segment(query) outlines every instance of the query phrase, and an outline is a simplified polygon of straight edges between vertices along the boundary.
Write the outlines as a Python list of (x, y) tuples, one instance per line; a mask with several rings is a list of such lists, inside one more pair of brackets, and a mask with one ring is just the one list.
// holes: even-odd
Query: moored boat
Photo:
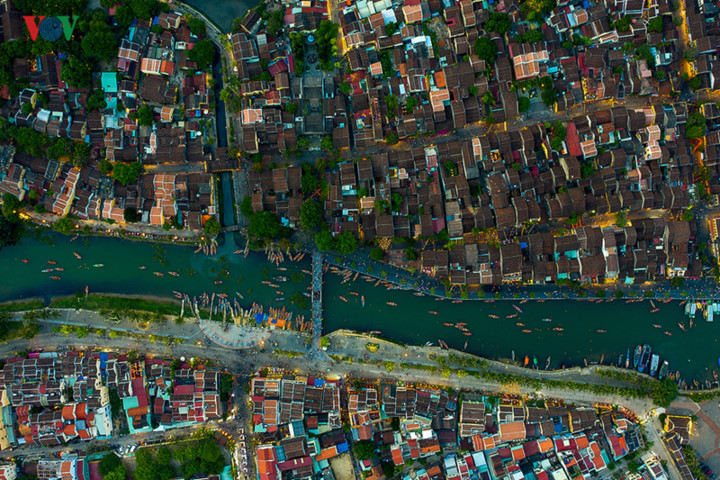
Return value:
[(625, 368), (629, 368), (630, 360), (630, 348), (628, 348), (627, 351), (625, 362)]
[(347, 303), (348, 301), (345, 297), (341, 296), (339, 296), (339, 299)]
[(56, 261), (50, 260), (48, 260), (47, 263), (53, 265), (57, 264), (56, 263)]
[(649, 375), (654, 376), (657, 371), (657, 369), (659, 365), (659, 355), (655, 354), (652, 354), (651, 358)]
[(669, 370), (669, 364), (667, 360), (664, 360), (662, 364), (659, 371), (658, 376), (658, 378), (662, 380), (667, 374)]
[(599, 329), (595, 331), (598, 333), (607, 333), (607, 331), (603, 329)]
[(649, 344), (644, 344), (642, 347), (640, 359), (638, 367), (638, 371), (643, 372), (648, 370), (652, 349)]
[(524, 327), (525, 325), (524, 323), (518, 322), (515, 324), (518, 326)]
[(639, 363), (642, 352), (642, 345), (637, 345), (633, 356), (633, 366), (634, 368), (638, 368)]

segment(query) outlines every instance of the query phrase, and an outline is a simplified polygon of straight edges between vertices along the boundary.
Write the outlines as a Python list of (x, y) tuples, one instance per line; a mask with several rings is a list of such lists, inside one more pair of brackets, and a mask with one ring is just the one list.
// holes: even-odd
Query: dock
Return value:
[(312, 334), (313, 336), (312, 345), (307, 355), (308, 359), (323, 359), (327, 357), (325, 353), (320, 346), (320, 340), (322, 336), (322, 296), (323, 274), (323, 256), (316, 248), (312, 252)]

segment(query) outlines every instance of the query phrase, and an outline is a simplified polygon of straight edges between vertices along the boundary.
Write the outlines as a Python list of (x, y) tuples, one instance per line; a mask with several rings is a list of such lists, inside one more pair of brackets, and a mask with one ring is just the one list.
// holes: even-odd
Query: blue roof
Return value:
[(103, 72), (101, 78), (102, 88), (105, 93), (117, 93), (117, 78), (115, 72)]
[(315, 379), (314, 384), (315, 387), (323, 387), (325, 382), (321, 379)]

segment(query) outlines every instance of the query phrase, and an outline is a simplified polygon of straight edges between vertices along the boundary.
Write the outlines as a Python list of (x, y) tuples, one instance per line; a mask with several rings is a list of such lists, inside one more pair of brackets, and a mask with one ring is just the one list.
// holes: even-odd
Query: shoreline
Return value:
[[(632, 369), (627, 369), (611, 364), (604, 364), (593, 362), (586, 365), (571, 365), (553, 369), (529, 368), (523, 365), (522, 361), (513, 361), (509, 358), (498, 357), (492, 358), (470, 353), (452, 348), (444, 348), (434, 345), (426, 346), (406, 343), (387, 337), (375, 335), (369, 332), (341, 328), (323, 334), (328, 337), (355, 337), (374, 343), (383, 343), (406, 350), (429, 349), (435, 356), (447, 358), (453, 356), (457, 359), (471, 359), (478, 364), (485, 364), (492, 367), (497, 371), (504, 369), (510, 374), (523, 376), (531, 380), (557, 380), (556, 376), (584, 372), (597, 374), (599, 369), (603, 369), (625, 375), (631, 375), (641, 381), (660, 380)], [(172, 306), (177, 307), (181, 304), (175, 298), (156, 295), (138, 294), (138, 295), (96, 291), (95, 296), (128, 300), (141, 300), (161, 306)], [(67, 310), (80, 310), (72, 307), (50, 307), (51, 301), (77, 298), (71, 295), (55, 295), (44, 298), (38, 297), (0, 303), (0, 312), (5, 305), (19, 304), (18, 306), (35, 301), (42, 301), (46, 308), (55, 308)], [(713, 398), (720, 396), (720, 387), (709, 389), (679, 389), (679, 394)], [(427, 368), (426, 364), (411, 361), (412, 359), (399, 356), (395, 361), (409, 368)], [(298, 331), (294, 330), (281, 330), (287, 334), (311, 338), (308, 333)], [(84, 306), (81, 310), (99, 313), (99, 309)], [(464, 366), (456, 361), (454, 366), (456, 370), (462, 370)], [(468, 373), (478, 370), (477, 366), (467, 368)], [(25, 310), (9, 310), (8, 313), (20, 313)], [(141, 307), (138, 311), (147, 311)], [(439, 372), (439, 367), (432, 367)]]

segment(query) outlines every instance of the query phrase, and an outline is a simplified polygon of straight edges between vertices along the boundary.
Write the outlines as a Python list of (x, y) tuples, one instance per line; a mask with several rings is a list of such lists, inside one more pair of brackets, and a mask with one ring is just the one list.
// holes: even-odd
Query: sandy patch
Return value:
[(346, 452), (330, 459), (330, 465), (336, 479), (339, 480), (356, 480), (355, 472), (350, 454)]

